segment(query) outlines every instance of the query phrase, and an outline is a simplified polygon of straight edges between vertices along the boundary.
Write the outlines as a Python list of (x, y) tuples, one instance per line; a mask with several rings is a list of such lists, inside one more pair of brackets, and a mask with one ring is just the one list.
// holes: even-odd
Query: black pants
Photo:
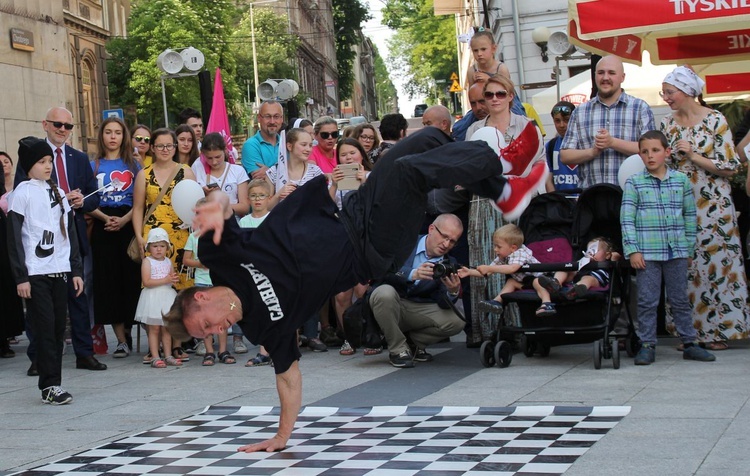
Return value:
[[(502, 167), (495, 152), (484, 142), (451, 142), (421, 153), (403, 156), (397, 153), (398, 144), (382, 156), (367, 180), (356, 193), (350, 193), (345, 197), (342, 211), (343, 221), (358, 253), (358, 261), (362, 261), (369, 267), (364, 272), (372, 279), (382, 278), (388, 271), (395, 272), (400, 268), (413, 249), (424, 218), (427, 204), (427, 194), (431, 189), (452, 187), (459, 185), (480, 196), (495, 199), (500, 197), (506, 181), (502, 176)], [(422, 139), (421, 134), (416, 134), (405, 140)]]
[(37, 368), (39, 373), (38, 386), (40, 390), (52, 386), (59, 386), (61, 382), (62, 357), (68, 300), (67, 291), (67, 279), (62, 277), (49, 277), (45, 275), (29, 276), (31, 291), (31, 299), (26, 300), (27, 312), (27, 321), (35, 338)]

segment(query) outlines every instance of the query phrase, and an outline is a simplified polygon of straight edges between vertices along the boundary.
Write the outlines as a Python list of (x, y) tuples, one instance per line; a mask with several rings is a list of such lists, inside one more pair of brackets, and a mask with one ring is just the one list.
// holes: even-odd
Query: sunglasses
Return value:
[(319, 132), (320, 137), (325, 140), (329, 139), (330, 138), (336, 139), (339, 135), (339, 131), (335, 131), (333, 132)]
[(569, 115), (572, 113), (572, 109), (570, 107), (566, 106), (554, 106), (552, 110), (552, 115), (555, 115), (561, 113), (564, 115)]
[(137, 135), (133, 138), (138, 142), (145, 142), (146, 144), (150, 143), (150, 137), (146, 137), (138, 135)]
[(501, 91), (494, 91), (496, 92), (489, 91), (485, 91), (483, 94), (485, 99), (488, 100), (492, 100), (494, 96), (498, 99), (504, 99), (508, 96), (508, 92), (504, 90), (499, 90)]
[(74, 126), (74, 124), (69, 123), (65, 123), (57, 121), (46, 121), (51, 124), (56, 128), (59, 129), (64, 127), (67, 130), (72, 130)]

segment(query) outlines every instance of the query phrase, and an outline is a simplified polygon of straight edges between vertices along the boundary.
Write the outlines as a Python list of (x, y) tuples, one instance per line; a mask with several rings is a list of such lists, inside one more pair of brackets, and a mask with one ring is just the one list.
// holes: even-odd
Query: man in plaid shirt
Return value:
[(622, 61), (617, 56), (606, 56), (597, 63), (595, 79), (599, 95), (574, 110), (570, 118), (569, 126), (560, 148), (560, 159), (562, 163), (573, 166), (577, 165), (581, 189), (600, 183), (618, 184), (618, 171), (623, 160), (632, 155), (638, 153), (638, 137), (647, 131), (655, 129), (653, 115), (649, 107), (644, 101), (626, 94), (620, 87), (625, 78)]

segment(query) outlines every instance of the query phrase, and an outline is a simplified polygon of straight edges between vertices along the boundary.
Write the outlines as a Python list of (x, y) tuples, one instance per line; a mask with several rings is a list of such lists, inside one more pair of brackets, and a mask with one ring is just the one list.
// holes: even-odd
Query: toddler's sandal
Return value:
[(168, 356), (163, 360), (165, 361), (167, 366), (176, 366), (178, 367), (183, 365), (180, 359), (176, 359), (176, 358), (172, 356)]
[(232, 364), (236, 363), (236, 359), (227, 351), (218, 354), (218, 358), (222, 363), (227, 364)]
[(245, 367), (250, 367), (263, 366), (272, 364), (270, 356), (259, 353), (251, 359), (249, 359), (245, 365)]
[(549, 317), (555, 315), (556, 311), (555, 307), (553, 303), (547, 302), (542, 304), (536, 311), (536, 317)]
[(167, 365), (164, 360), (160, 358), (156, 358), (156, 359), (151, 360), (150, 365), (153, 368), (165, 368), (168, 366)]
[(215, 363), (215, 359), (216, 357), (214, 353), (206, 353), (203, 358), (202, 362), (202, 366), (213, 366)]

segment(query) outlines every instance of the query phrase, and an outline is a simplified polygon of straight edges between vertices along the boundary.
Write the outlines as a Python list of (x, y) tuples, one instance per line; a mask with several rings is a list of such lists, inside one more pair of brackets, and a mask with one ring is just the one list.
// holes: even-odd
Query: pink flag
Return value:
[[(228, 118), (220, 69), (217, 67), (215, 76), (214, 85), (213, 103), (208, 124), (206, 128), (206, 133), (218, 132), (222, 135), (227, 145), (228, 157), (225, 159), (230, 163), (234, 164), (237, 157), (237, 152), (232, 143)], [(201, 159), (207, 174), (211, 170), (202, 154)]]

